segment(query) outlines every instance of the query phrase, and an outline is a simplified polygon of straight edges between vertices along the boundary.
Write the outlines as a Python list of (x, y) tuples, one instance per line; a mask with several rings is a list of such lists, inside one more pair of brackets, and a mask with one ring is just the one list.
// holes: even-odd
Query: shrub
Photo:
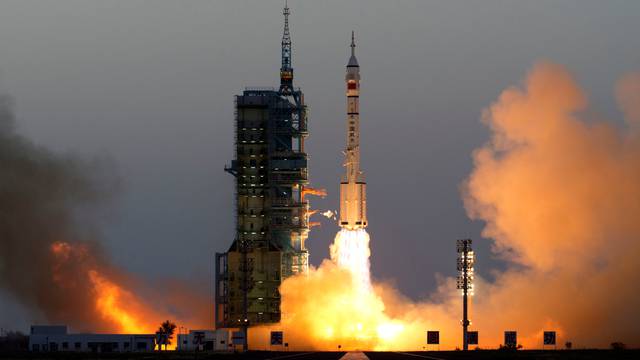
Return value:
[(614, 342), (610, 344), (611, 348), (611, 349), (616, 350), (622, 350), (626, 349), (626, 345), (624, 343), (620, 342)]

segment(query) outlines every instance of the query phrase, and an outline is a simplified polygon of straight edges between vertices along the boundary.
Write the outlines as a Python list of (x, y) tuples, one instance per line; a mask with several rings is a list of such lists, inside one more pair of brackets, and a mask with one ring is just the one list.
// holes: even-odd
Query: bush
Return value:
[(620, 342), (614, 342), (612, 343), (611, 344), (611, 349), (616, 350), (624, 350), (626, 349), (626, 345), (624, 343)]
[(519, 344), (517, 346), (513, 345), (502, 345), (502, 343), (499, 347), (499, 350), (518, 350), (523, 348), (523, 345)]
[(7, 332), (5, 336), (0, 338), (0, 351), (24, 351), (28, 350), (29, 338), (28, 336), (20, 332)]

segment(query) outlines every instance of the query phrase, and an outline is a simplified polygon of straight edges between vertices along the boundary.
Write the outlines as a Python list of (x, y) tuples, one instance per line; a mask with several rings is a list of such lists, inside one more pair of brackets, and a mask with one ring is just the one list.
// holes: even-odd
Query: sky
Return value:
[[(491, 255), (490, 240), (481, 238), (482, 223), (468, 220), (460, 195), (460, 185), (472, 170), (472, 152), (488, 140), (488, 132), (480, 120), (483, 109), (492, 104), (503, 89), (517, 83), (536, 60), (547, 59), (568, 66), (589, 93), (593, 111), (607, 118), (621, 118), (611, 91), (619, 74), (640, 68), (639, 2), (631, 0), (519, 1), (314, 1), (290, 0), (295, 84), (303, 89), (310, 110), (308, 150), (312, 185), (329, 190), (326, 199), (312, 199), (312, 209), (336, 210), (344, 140), (345, 104), (343, 81), (351, 30), (356, 30), (357, 54), (361, 69), (361, 158), (368, 185), (369, 232), (371, 236), (373, 277), (394, 282), (403, 293), (415, 299), (427, 297), (436, 288), (436, 274), (455, 275), (455, 239), (472, 237), (477, 253), (477, 270), (486, 277), (505, 264)], [(19, 132), (47, 148), (88, 158), (111, 158), (122, 182), (121, 191), (101, 220), (104, 246), (119, 267), (151, 279), (173, 277), (210, 282), (214, 252), (224, 252), (234, 239), (233, 178), (222, 170), (233, 157), (233, 97), (246, 86), (278, 86), (283, 1), (58, 0), (54, 1), (3, 0), (0, 4), (0, 92), (14, 97)], [(312, 230), (308, 243), (312, 265), (317, 265), (325, 258), (338, 226), (328, 219), (320, 219), (322, 226)], [(26, 328), (30, 319), (8, 293), (0, 293), (0, 328)]]

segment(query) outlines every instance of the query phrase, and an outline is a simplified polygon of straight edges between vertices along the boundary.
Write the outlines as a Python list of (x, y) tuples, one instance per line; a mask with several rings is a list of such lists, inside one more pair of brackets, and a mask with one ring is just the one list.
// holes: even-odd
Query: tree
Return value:
[(156, 333), (158, 336), (158, 343), (160, 351), (163, 344), (167, 351), (167, 345), (170, 345), (176, 328), (176, 324), (166, 319), (160, 326)]

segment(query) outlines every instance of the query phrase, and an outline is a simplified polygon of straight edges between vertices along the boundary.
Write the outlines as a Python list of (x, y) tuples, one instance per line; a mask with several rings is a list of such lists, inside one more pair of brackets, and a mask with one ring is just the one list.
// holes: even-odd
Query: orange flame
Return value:
[(137, 334), (148, 333), (152, 333), (154, 329), (153, 325), (144, 323), (140, 317), (140, 313), (136, 313), (126, 309), (139, 308), (139, 300), (130, 292), (104, 277), (97, 270), (89, 270), (88, 275), (94, 287), (95, 295), (95, 307), (104, 319), (117, 325), (120, 333), (132, 333)]
[(321, 223), (319, 222), (309, 222), (309, 227), (312, 228), (317, 226), (321, 226)]
[[(339, 344), (343, 350), (366, 349), (393, 349), (396, 342), (405, 336), (408, 328), (407, 324), (386, 314), (384, 301), (372, 288), (369, 276), (369, 236), (365, 230), (342, 230), (336, 236), (335, 242), (331, 247), (331, 260), (325, 260), (319, 268), (311, 269), (307, 275), (291, 277), (284, 281), (281, 287), (283, 321), (276, 326), (290, 335), (290, 345), (294, 350), (311, 349), (320, 349), (325, 350), (336, 349)], [(268, 331), (276, 328), (270, 327), (255, 328), (250, 342), (254, 344), (264, 342), (267, 338)]]
[[(75, 288), (79, 283), (89, 287), (81, 290), (91, 294), (93, 303), (93, 310), (98, 318), (102, 319), (104, 324), (103, 330), (109, 329), (118, 333), (141, 334), (153, 334), (157, 326), (166, 318), (152, 311), (152, 307), (129, 289), (125, 288), (122, 284), (118, 284), (114, 278), (106, 275), (100, 268), (97, 261), (93, 258), (87, 246), (83, 244), (72, 244), (67, 242), (59, 241), (52, 244), (50, 248), (56, 261), (53, 266), (53, 279), (59, 286), (67, 288)], [(175, 341), (167, 348), (175, 349)], [(80, 274), (78, 279), (78, 270)], [(86, 281), (82, 280), (83, 276)]]
[(323, 198), (327, 196), (327, 192), (326, 189), (317, 189), (310, 187), (304, 187), (302, 191), (302, 196), (303, 200), (306, 195), (310, 195), (319, 196)]
[[(492, 140), (474, 152), (474, 169), (464, 186), (465, 206), (471, 218), (486, 221), (483, 236), (493, 238), (494, 252), (514, 262), (503, 271), (493, 271), (493, 282), (477, 276), (471, 327), (481, 332), (480, 347), (497, 348), (503, 341), (503, 330), (518, 330), (518, 343), (527, 348), (541, 348), (543, 331), (556, 330), (559, 344), (568, 341), (590, 347), (606, 347), (609, 341), (618, 341), (639, 347), (637, 322), (638, 306), (622, 306), (637, 298), (637, 288), (627, 284), (639, 273), (640, 203), (640, 73), (633, 74), (620, 81), (618, 98), (627, 117), (627, 129), (622, 130), (608, 123), (590, 119), (583, 121), (581, 113), (590, 112), (585, 94), (562, 66), (544, 63), (534, 68), (522, 88), (508, 88), (485, 113), (484, 120), (491, 128)], [(362, 280), (369, 280), (365, 233), (340, 232), (331, 248), (332, 260), (326, 260), (317, 268), (311, 268), (306, 276), (288, 277), (280, 286), (282, 322), (272, 327), (256, 328), (249, 343), (269, 345), (269, 330), (283, 330), (289, 340), (289, 349), (352, 350), (423, 350), (427, 330), (439, 330), (442, 349), (452, 349), (462, 345), (460, 321), (461, 301), (455, 278), (439, 277), (437, 291), (426, 302), (412, 302), (390, 286), (373, 282), (369, 291)]]

